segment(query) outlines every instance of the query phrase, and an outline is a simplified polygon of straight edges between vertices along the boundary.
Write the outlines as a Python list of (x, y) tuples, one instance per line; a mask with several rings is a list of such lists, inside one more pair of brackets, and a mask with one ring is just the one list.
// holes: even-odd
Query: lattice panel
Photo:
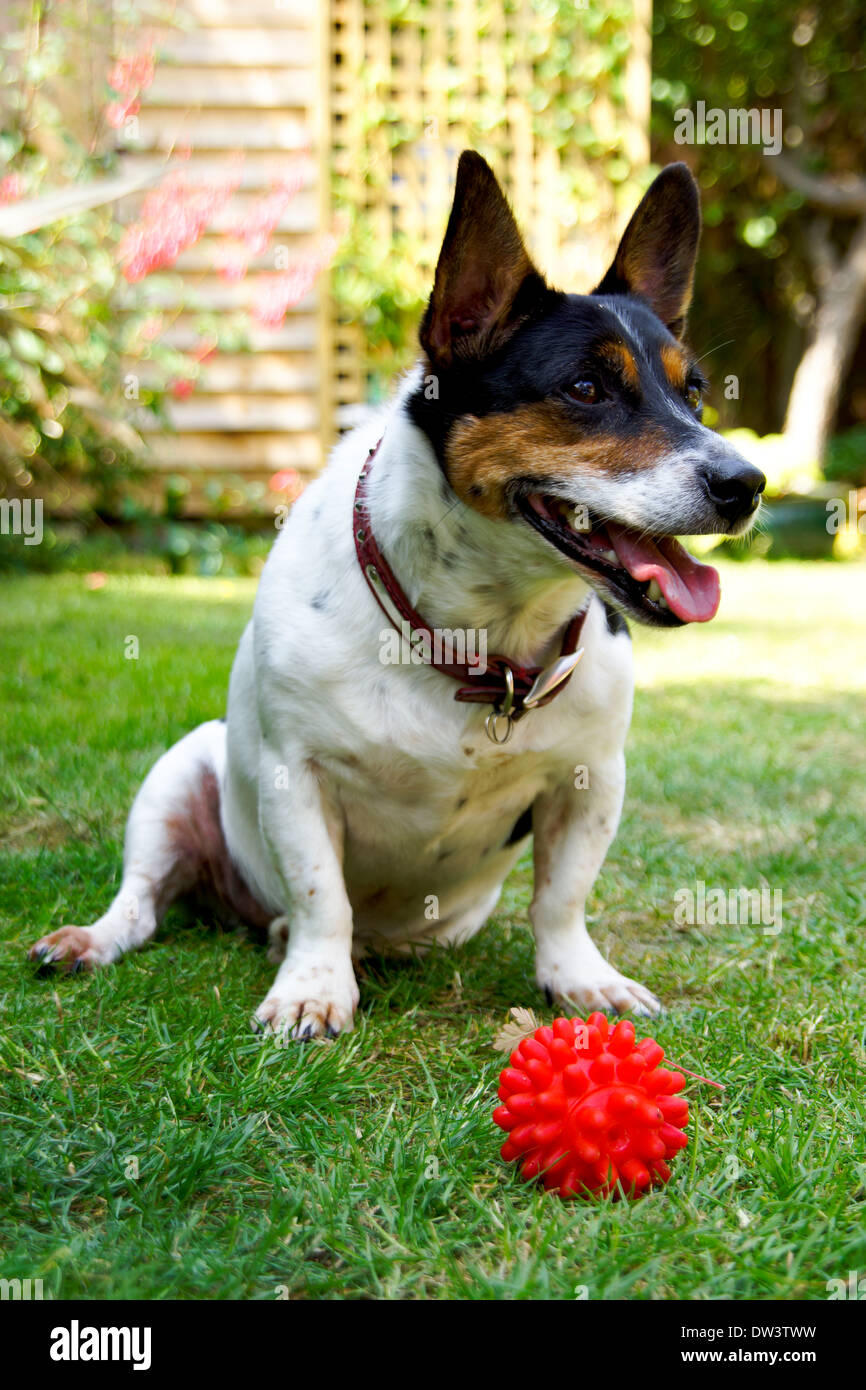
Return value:
[[(392, 20), (385, 5), (367, 0), (331, 0), (331, 145), (339, 195), (364, 216), (383, 245), (404, 233), (418, 248), (418, 268), (430, 283), (450, 204), (456, 160), (464, 147), (476, 148), (488, 158), (508, 192), (537, 261), (553, 281), (580, 290), (602, 272), (621, 220), (614, 190), (600, 161), (587, 162), (573, 141), (561, 151), (535, 129), (533, 102), (540, 81), (537, 55), (544, 51), (553, 20), (530, 0), (494, 4), (487, 0), (427, 0), (407, 6)], [(592, 129), (603, 146), (624, 151), (638, 165), (648, 159), (650, 3), (640, 0), (634, 7), (624, 106), (615, 106), (600, 85), (591, 107)], [(363, 344), (359, 328), (337, 321), (333, 327), (338, 358), (334, 397), (339, 407), (362, 399), (365, 391)], [(572, 40), (591, 58), (592, 44), (575, 5)], [(572, 195), (575, 180), (589, 191), (585, 208)], [(375, 113), (385, 118), (370, 126)], [(567, 160), (569, 179), (561, 178)]]

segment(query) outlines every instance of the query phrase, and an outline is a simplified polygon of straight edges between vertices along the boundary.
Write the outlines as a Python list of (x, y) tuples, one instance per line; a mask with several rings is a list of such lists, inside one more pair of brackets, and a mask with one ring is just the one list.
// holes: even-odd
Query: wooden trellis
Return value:
[[(604, 169), (588, 162), (569, 144), (562, 153), (534, 129), (533, 96), (538, 83), (534, 57), (541, 49), (551, 16), (531, 0), (424, 0), (390, 20), (385, 6), (372, 0), (331, 0), (330, 141), (334, 171), (354, 208), (362, 211), (383, 246), (404, 233), (418, 249), (418, 266), (430, 283), (451, 197), (455, 165), (461, 149), (474, 146), (489, 158), (508, 192), (538, 263), (554, 281), (579, 290), (602, 272), (622, 217)], [(619, 147), (638, 169), (649, 160), (650, 38), (651, 0), (636, 0), (628, 36), (624, 106), (616, 107), (600, 86), (590, 112), (593, 129), (602, 146)], [(339, 407), (364, 398), (362, 329), (335, 316), (333, 331), (338, 366), (333, 398)], [(560, 193), (563, 161), (576, 165), (591, 194), (585, 213)], [(574, 6), (573, 42), (589, 52), (593, 42), (582, 33), (579, 3)], [(391, 119), (370, 128), (370, 107), (386, 112)], [(394, 144), (394, 131), (410, 133)]]

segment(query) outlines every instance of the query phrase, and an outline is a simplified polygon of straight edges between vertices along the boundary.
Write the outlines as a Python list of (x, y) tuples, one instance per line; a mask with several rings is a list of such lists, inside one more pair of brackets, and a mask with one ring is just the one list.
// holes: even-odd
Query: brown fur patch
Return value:
[(93, 938), (89, 929), (68, 925), (60, 928), (42, 938), (29, 950), (29, 958), (39, 960), (46, 946), (50, 946), (53, 956), (53, 962), (65, 962), (69, 968), (90, 951), (93, 945)]
[(625, 344), (617, 340), (613, 340), (601, 347), (601, 355), (619, 372), (623, 379), (631, 388), (637, 390), (639, 383), (639, 371), (633, 354)]
[(668, 447), (663, 433), (648, 430), (625, 445), (621, 435), (614, 433), (581, 438), (564, 408), (551, 401), (528, 404), (508, 413), (497, 413), (484, 417), (466, 416), (455, 425), (446, 447), (446, 463), (449, 480), (458, 496), (481, 513), (495, 519), (507, 519), (509, 512), (506, 495), (508, 486), (515, 478), (563, 476), (573, 469), (587, 468), (614, 475), (654, 465)]
[(159, 886), (160, 910), (179, 895), (194, 892), (214, 901), (241, 922), (262, 929), (267, 928), (274, 915), (257, 901), (231, 859), (226, 845), (220, 818), (219, 786), (213, 770), (204, 769), (199, 785), (188, 798), (183, 811), (168, 819), (167, 828), (176, 858), (175, 871)]
[(666, 375), (671, 384), (679, 391), (684, 391), (687, 372), (686, 360), (683, 354), (676, 346), (667, 343), (662, 345), (660, 352), (661, 361)]

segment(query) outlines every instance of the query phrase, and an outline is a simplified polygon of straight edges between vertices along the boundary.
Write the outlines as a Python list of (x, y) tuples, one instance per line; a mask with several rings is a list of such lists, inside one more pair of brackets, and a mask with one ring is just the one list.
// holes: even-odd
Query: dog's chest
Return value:
[(424, 907), (428, 897), (434, 896), (444, 916), (457, 905), (464, 906), (505, 877), (528, 830), (531, 804), (551, 784), (553, 770), (550, 758), (535, 753), (482, 747), (483, 729), (480, 737), (464, 734), (449, 760), (435, 744), (426, 750), (368, 749), (363, 756), (344, 754), (325, 760), (323, 770), (342, 817), (345, 838), (343, 864), (347, 890), (355, 912), (356, 929), (362, 937), (368, 929), (386, 935), (412, 921), (424, 924)]
[(493, 827), (510, 826), (513, 817), (522, 813), (550, 781), (557, 758), (533, 750), (521, 752), (482, 746), (480, 737), (465, 734), (456, 744), (451, 758), (442, 757), (441, 750), (370, 748), (362, 759), (344, 755), (331, 762), (331, 773), (350, 837), (366, 844), (413, 843), (418, 853), (484, 840)]

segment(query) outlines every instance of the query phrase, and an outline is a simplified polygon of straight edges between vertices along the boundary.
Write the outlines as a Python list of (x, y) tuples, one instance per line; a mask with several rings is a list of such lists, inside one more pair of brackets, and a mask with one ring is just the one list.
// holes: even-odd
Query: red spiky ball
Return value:
[(493, 1120), (509, 1134), (500, 1152), (505, 1161), (517, 1161), (523, 1179), (537, 1179), (564, 1198), (623, 1189), (634, 1194), (670, 1179), (668, 1160), (687, 1144), (688, 1102), (678, 1094), (686, 1084), (683, 1074), (663, 1068), (664, 1050), (650, 1037), (636, 1043), (633, 1023), (622, 1019), (612, 1028), (604, 1014), (592, 1013), (587, 1020), (559, 1018), (518, 1043), (501, 1075), (498, 1096), (504, 1103), (494, 1111)]

